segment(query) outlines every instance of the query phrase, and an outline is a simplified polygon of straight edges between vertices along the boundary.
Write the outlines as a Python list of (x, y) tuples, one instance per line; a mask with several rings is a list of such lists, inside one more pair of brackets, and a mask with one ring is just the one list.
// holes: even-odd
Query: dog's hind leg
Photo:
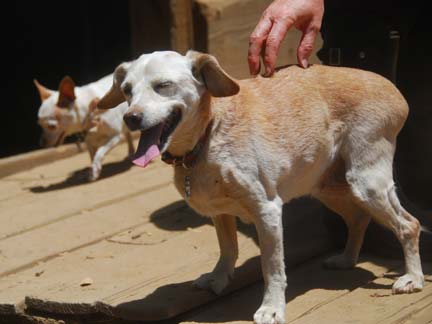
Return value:
[[(365, 233), (371, 217), (367, 212), (356, 204), (356, 200), (346, 180), (346, 172), (345, 161), (339, 157), (326, 172), (322, 180), (318, 190), (312, 195), (318, 199), (328, 208), (341, 216), (346, 224), (348, 232), (346, 244), (343, 253), (331, 257), (325, 260), (323, 264), (325, 268), (334, 269), (346, 269), (353, 268), (357, 263), (359, 254), (362, 246)], [(338, 235), (339, 233), (333, 234)]]
[(366, 143), (363, 147), (357, 143), (356, 147), (348, 151), (347, 158), (347, 166), (346, 179), (350, 186), (359, 204), (369, 212), (375, 221), (383, 225), (392, 230), (402, 245), (405, 259), (406, 270), (406, 274), (398, 279), (393, 286), (393, 293), (409, 293), (422, 290), (424, 282), (419, 253), (419, 245), (420, 225), (417, 219), (403, 209), (396, 195), (392, 172), (392, 167), (394, 147), (394, 143), (383, 137), (372, 142)]
[(359, 254), (362, 246), (365, 233), (371, 218), (371, 216), (361, 208), (355, 204), (354, 200), (349, 188), (342, 191), (322, 192), (317, 198), (330, 209), (339, 214), (344, 220), (348, 230), (348, 238), (343, 253), (330, 257), (324, 261), (324, 267), (331, 269), (346, 269), (353, 268), (357, 263)]
[(219, 215), (212, 218), (216, 231), (220, 249), (220, 257), (214, 269), (211, 273), (204, 274), (194, 281), (194, 285), (199, 288), (212, 290), (215, 294), (220, 294), (229, 283), (233, 276), (234, 272), (235, 263), (238, 257), (237, 227), (235, 217), (230, 215)]

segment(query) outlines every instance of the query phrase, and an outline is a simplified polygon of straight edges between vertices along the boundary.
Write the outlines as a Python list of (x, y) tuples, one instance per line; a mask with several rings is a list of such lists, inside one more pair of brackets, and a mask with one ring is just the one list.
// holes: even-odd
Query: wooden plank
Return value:
[[(76, 179), (69, 184), (66, 176), (79, 165), (77, 160), (78, 156), (71, 159), (59, 161), (48, 166), (42, 166), (34, 169), (33, 171), (14, 175), (14, 179), (25, 179), (19, 180), (21, 188), (28, 188), (19, 192), (13, 197), (0, 201), (0, 240), (55, 222), (78, 215), (83, 212), (114, 203), (145, 191), (147, 187), (155, 186), (165, 183), (172, 178), (172, 168), (159, 161), (151, 165), (145, 170), (136, 167), (132, 167), (129, 161), (118, 160), (104, 165), (108, 168), (112, 165), (120, 173), (118, 177), (112, 176), (90, 183), (85, 180)], [(36, 175), (44, 175), (42, 179)], [(114, 154), (111, 158), (115, 158)]]
[(193, 18), (192, 17), (192, 0), (170, 0), (171, 18), (171, 48), (179, 53), (184, 54), (190, 49), (194, 48)]
[(171, 179), (166, 179), (166, 182), (152, 187), (148, 187), (141, 191), (141, 194), (128, 199), (89, 211), (84, 211), (73, 217), (67, 218), (60, 222), (55, 222), (22, 234), (11, 237), (0, 242), (0, 277), (30, 267), (36, 263), (48, 260), (61, 253), (67, 252), (99, 241), (130, 228), (149, 222), (152, 214), (159, 209), (182, 199), (171, 183)]
[[(44, 285), (51, 285), (51, 289), (62, 288), (62, 283), (67, 284), (71, 277), (79, 281), (90, 275), (87, 271), (88, 267), (101, 265), (108, 266), (108, 271), (115, 263), (115, 268), (122, 267), (125, 263), (118, 263), (117, 258), (132, 250), (140, 249), (145, 256), (146, 247), (158, 244), (173, 238), (182, 233), (181, 227), (183, 223), (185, 232), (189, 226), (198, 226), (205, 223), (205, 219), (192, 214), (183, 202), (169, 206), (160, 210), (151, 217), (152, 223), (148, 223), (120, 233), (104, 240), (94, 243), (73, 251), (59, 254), (50, 261), (37, 263), (31, 268), (0, 278), (0, 305), (14, 305), (24, 300), (26, 294), (37, 293), (45, 290)], [(167, 228), (176, 228), (179, 232), (167, 230)], [(174, 222), (177, 226), (167, 226)], [(105, 271), (109, 277), (110, 272)], [(96, 274), (93, 278), (100, 276)], [(146, 209), (142, 204), (141, 208)], [(141, 237), (137, 238), (140, 233)]]
[[(268, 0), (257, 1), (251, 0), (195, 0), (206, 24), (200, 28), (207, 28), (207, 48), (208, 52), (216, 56), (221, 65), (228, 73), (237, 78), (241, 79), (250, 77), (247, 62), (247, 57), (249, 38), (263, 12), (272, 1)], [(281, 66), (289, 64), (297, 64), (296, 51), (301, 37), (301, 33), (293, 27), (287, 34), (282, 44), (278, 58), (277, 65)], [(318, 36), (313, 54), (310, 61), (312, 63), (321, 63), (316, 56), (316, 51), (321, 47), (322, 43), (320, 36)]]
[[(0, 179), (7, 176), (20, 172), (27, 171), (39, 166), (55, 161), (67, 158), (86, 151), (86, 144), (81, 142), (79, 146), (73, 142), (72, 144), (66, 144), (53, 148), (40, 149), (4, 158), (0, 158)], [(135, 132), (132, 136), (136, 139), (138, 138), (139, 134)], [(122, 137), (120, 143), (124, 143), (125, 139)]]
[[(66, 158), (74, 155), (80, 153), (79, 147), (75, 144), (67, 144), (56, 148), (41, 149), (13, 156), (0, 159), (0, 178), (2, 178), (15, 173), (30, 169), (47, 163), (52, 161)], [(81, 148), (85, 150), (85, 145), (82, 143)]]
[(432, 321), (432, 292), (431, 285), (428, 285), (425, 289), (430, 293), (423, 298), (419, 300), (411, 302), (409, 305), (405, 306), (399, 311), (387, 318), (380, 323), (387, 324), (430, 324)]
[[(349, 293), (358, 287), (381, 276), (390, 269), (400, 266), (401, 260), (386, 260), (366, 255), (354, 270), (338, 271), (323, 269), (322, 264), (325, 257), (319, 257), (296, 267), (291, 267), (287, 272), (288, 286), (287, 290), (286, 321), (290, 323), (306, 314), (313, 313), (325, 305)], [(180, 318), (178, 322), (185, 323), (250, 323), (254, 313), (261, 304), (263, 288), (260, 283), (244, 289), (213, 303), (205, 306)], [(313, 321), (308, 323), (343, 323), (337, 320), (333, 322), (319, 321)]]
[(425, 289), (421, 292), (412, 294), (396, 295), (391, 295), (391, 288), (395, 278), (404, 272), (403, 268), (388, 273), (384, 276), (364, 285), (341, 297), (309, 313), (308, 312), (291, 323), (299, 324), (314, 323), (318, 321), (325, 323), (341, 323), (345, 322), (356, 323), (399, 323), (409, 318), (417, 312), (422, 310), (431, 305), (432, 301), (432, 285), (431, 280), (432, 262), (424, 265), (426, 276)]
[[(56, 180), (60, 182), (68, 179), (70, 187), (74, 184), (85, 183), (86, 169), (90, 167), (91, 163), (88, 153), (84, 150), (70, 156), (66, 159), (61, 158), (57, 155), (49, 155), (52, 157), (44, 163), (39, 165), (35, 164), (30, 167), (23, 170), (19, 170), (0, 179), (0, 202), (28, 191), (37, 186), (43, 187), (55, 183)], [(127, 145), (123, 141), (113, 149), (104, 159), (103, 164), (108, 167), (103, 168), (102, 174), (102, 178), (111, 176), (121, 171), (116, 164), (126, 158), (127, 150)], [(15, 156), (5, 159), (25, 160), (17, 163), (32, 163), (32, 155), (37, 154), (39, 150)], [(47, 149), (47, 151), (56, 150), (62, 151), (71, 145), (65, 145), (57, 148)], [(57, 185), (57, 189), (65, 189), (66, 184), (62, 187)], [(24, 158), (29, 155), (29, 162)], [(45, 188), (35, 188), (41, 191)], [(136, 137), (134, 133), (133, 137)]]

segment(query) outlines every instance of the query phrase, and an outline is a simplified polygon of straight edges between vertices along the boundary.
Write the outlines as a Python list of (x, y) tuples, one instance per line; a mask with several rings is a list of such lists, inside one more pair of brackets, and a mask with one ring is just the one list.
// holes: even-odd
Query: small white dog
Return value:
[(373, 73), (354, 69), (314, 65), (306, 69), (293, 66), (279, 71), (271, 78), (258, 78), (236, 81), (224, 72), (213, 56), (190, 51), (184, 56), (174, 52), (157, 52), (142, 56), (134, 62), (121, 64), (115, 71), (113, 87), (99, 102), (100, 109), (113, 108), (126, 100), (130, 106), (123, 119), (131, 130), (141, 130), (141, 136), (134, 163), (143, 167), (162, 153), (163, 160), (175, 166), (175, 186), (193, 209), (213, 219), (219, 241), (221, 255), (212, 273), (203, 275), (195, 281), (196, 285), (220, 293), (232, 278), (238, 253), (235, 216), (255, 225), (259, 238), (265, 290), (262, 304), (253, 317), (258, 324), (284, 323), (286, 277), (284, 262), (282, 226), (282, 204), (298, 197), (308, 194), (314, 196), (343, 217), (349, 229), (348, 241), (344, 252), (327, 260), (326, 265), (332, 268), (351, 268), (356, 264), (366, 228), (371, 218), (392, 230), (402, 244), (405, 256), (406, 273), (393, 284), (393, 293), (410, 293), (423, 288), (423, 276), (418, 248), (420, 229), (419, 222), (400, 206), (392, 176), (392, 165), (397, 135), (405, 122), (408, 112), (406, 101), (391, 82)]
[(134, 150), (132, 138), (129, 131), (122, 121), (123, 114), (127, 108), (126, 104), (119, 105), (118, 109), (111, 111), (101, 111), (96, 109), (98, 99), (108, 90), (112, 83), (112, 74), (93, 83), (80, 87), (76, 87), (72, 79), (68, 76), (64, 77), (60, 83), (58, 91), (50, 90), (40, 84), (35, 79), (34, 82), (39, 92), (42, 103), (39, 109), (38, 116), (38, 121), (43, 130), (41, 141), (41, 145), (45, 147), (50, 147), (62, 144), (66, 136), (78, 133), (85, 133), (85, 142), (92, 161), (92, 165), (89, 177), (90, 180), (95, 180), (99, 177), (102, 167), (102, 161), (104, 157), (120, 140), (122, 132), (128, 141), (129, 154), (133, 154)]

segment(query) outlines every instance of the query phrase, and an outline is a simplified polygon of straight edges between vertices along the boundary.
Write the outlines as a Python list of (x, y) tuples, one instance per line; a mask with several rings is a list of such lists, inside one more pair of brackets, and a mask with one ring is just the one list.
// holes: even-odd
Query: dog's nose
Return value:
[(140, 129), (143, 117), (142, 113), (136, 112), (132, 112), (124, 115), (123, 119), (128, 128), (132, 131)]

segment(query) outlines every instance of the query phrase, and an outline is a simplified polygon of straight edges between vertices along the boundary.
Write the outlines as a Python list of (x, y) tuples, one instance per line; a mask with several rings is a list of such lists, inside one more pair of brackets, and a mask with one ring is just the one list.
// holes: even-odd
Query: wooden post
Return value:
[(193, 0), (170, 0), (171, 20), (171, 48), (179, 53), (184, 54), (190, 49), (194, 48), (194, 44), (193, 21), (192, 10)]

